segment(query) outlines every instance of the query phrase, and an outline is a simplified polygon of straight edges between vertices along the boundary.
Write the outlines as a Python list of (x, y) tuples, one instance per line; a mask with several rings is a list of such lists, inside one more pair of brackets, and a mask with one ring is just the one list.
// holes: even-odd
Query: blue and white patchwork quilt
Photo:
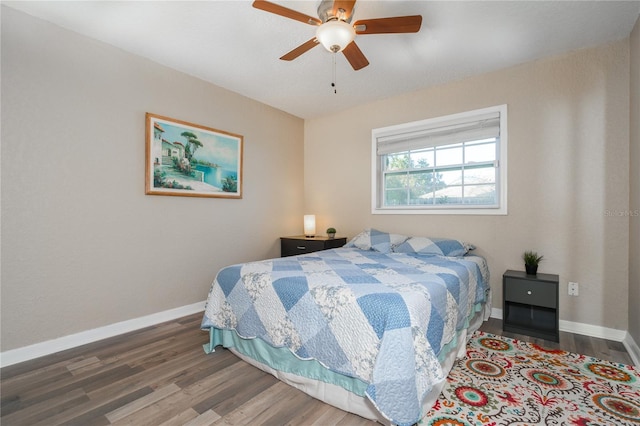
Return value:
[(422, 400), (435, 384), (447, 378), (437, 358), (445, 345), (452, 341), (487, 298), (489, 275), (486, 263), (482, 257), (472, 255), (452, 257), (431, 254), (382, 252), (353, 248), (342, 248), (302, 255), (234, 265), (221, 269), (211, 287), (201, 329), (234, 330), (241, 337), (249, 339), (258, 338), (274, 347), (286, 347), (300, 359), (314, 359), (333, 372), (357, 378), (367, 383), (366, 396), (386, 418), (397, 425), (410, 425), (422, 418)]

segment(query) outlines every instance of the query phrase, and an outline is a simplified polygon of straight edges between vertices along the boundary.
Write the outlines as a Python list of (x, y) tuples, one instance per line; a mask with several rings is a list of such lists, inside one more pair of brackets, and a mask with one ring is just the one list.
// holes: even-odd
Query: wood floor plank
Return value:
[(118, 408), (126, 405), (153, 392), (150, 387), (135, 389), (130, 393), (114, 399), (89, 400), (85, 402), (78, 404), (71, 408), (48, 418), (41, 425), (46, 426), (66, 424), (81, 425), (90, 425), (95, 426), (111, 424), (106, 417), (106, 414), (113, 411)]
[(79, 360), (76, 362), (69, 362), (66, 366), (68, 371), (75, 375), (81, 374), (86, 371), (95, 369), (95, 366), (100, 364), (101, 362), (99, 358), (95, 356)]
[(566, 332), (560, 331), (560, 341), (562, 345), (562, 349), (569, 352), (576, 353), (578, 352), (576, 346), (573, 334)]
[[(18, 426), (88, 425), (97, 426), (114, 424), (157, 425), (278, 425), (366, 426), (373, 422), (323, 403), (247, 364), (225, 349), (219, 348), (213, 353), (206, 355), (201, 346), (208, 341), (208, 334), (199, 329), (203, 314), (199, 313), (162, 324), (5, 368), (0, 371), (0, 421), (3, 425)], [(524, 335), (502, 332), (502, 320), (492, 318), (481, 326), (484, 331), (538, 344), (548, 348), (558, 348), (630, 365), (631, 360), (622, 343), (561, 332), (559, 344)]]
[(76, 348), (61, 352), (60, 356), (64, 358), (73, 355), (89, 352), (102, 359), (105, 359), (127, 353), (131, 348), (131, 342), (135, 340), (138, 348), (151, 344), (170, 336), (181, 330), (181, 326), (173, 321), (162, 325), (162, 327), (154, 326), (131, 332), (100, 341), (92, 343)]
[(161, 426), (181, 426), (189, 423), (200, 415), (197, 412), (191, 408), (188, 408), (162, 422), (163, 423), (156, 423), (156, 425)]
[(220, 417), (218, 414), (211, 410), (208, 410), (192, 420), (185, 424), (184, 426), (206, 426), (213, 425)]
[(20, 381), (30, 378), (35, 375), (38, 376), (53, 371), (65, 369), (69, 362), (79, 361), (86, 357), (82, 355), (77, 355), (74, 357), (65, 357), (60, 355), (60, 353), (57, 353), (16, 364), (0, 369), (0, 380), (4, 383), (10, 382), (18, 377)]
[[(295, 423), (306, 425), (317, 425), (334, 424), (337, 422), (344, 420), (348, 413), (344, 412), (336, 412), (336, 410), (330, 410), (328, 405), (311, 404), (308, 409), (299, 413), (295, 419)], [(374, 424), (377, 422), (369, 422)]]
[(286, 425), (296, 419), (298, 413), (308, 405), (313, 402), (313, 398), (301, 392), (297, 392), (293, 387), (291, 390), (286, 393), (281, 405), (280, 403), (277, 408), (273, 406), (264, 412), (259, 421), (266, 426), (273, 426)]
[(196, 411), (189, 407), (189, 402), (183, 392), (176, 392), (172, 394), (140, 409), (134, 412), (122, 420), (113, 424), (119, 425), (154, 426), (168, 422), (186, 414), (189, 414), (189, 420), (200, 415)]
[[(228, 397), (234, 394), (229, 392), (223, 392), (225, 387), (221, 387), (220, 376), (214, 375), (205, 377), (202, 381), (185, 388), (181, 387), (176, 384), (181, 390), (162, 399), (151, 405), (147, 404), (140, 409), (132, 413), (121, 422), (115, 422), (115, 424), (133, 424), (137, 426), (141, 426), (148, 425), (153, 426), (166, 421), (191, 407), (196, 413), (209, 411), (194, 409), (192, 408), (198, 405), (200, 401), (208, 399), (212, 393), (218, 392), (223, 393)], [(230, 365), (229, 372), (224, 377), (224, 383), (230, 383), (235, 382), (235, 378), (242, 374), (246, 366), (239, 362)]]
[(118, 378), (127, 378), (138, 372), (142, 372), (142, 369), (133, 369), (126, 365), (121, 365), (99, 373), (85, 377), (77, 378), (70, 374), (62, 378), (45, 382), (41, 382), (36, 386), (24, 390), (20, 392), (20, 400), (19, 407), (3, 407), (3, 412), (12, 412), (18, 409), (23, 410), (29, 407), (51, 399), (61, 394), (69, 393), (77, 390), (81, 390), (83, 394), (93, 389), (97, 389), (110, 382)]
[[(192, 406), (197, 412), (201, 413), (210, 409), (223, 416), (230, 411), (229, 404), (225, 403), (228, 398), (233, 398), (238, 391), (243, 387), (247, 386), (251, 387), (252, 383), (266, 376), (267, 374), (254, 367), (248, 368), (243, 364), (235, 366), (235, 372), (226, 379), (217, 382), (210, 390), (210, 396), (198, 403)], [(222, 413), (220, 410), (224, 410)]]
[[(170, 384), (151, 393), (141, 398), (135, 400), (106, 414), (107, 419), (114, 424), (120, 424), (119, 421), (138, 411), (163, 399), (168, 396), (180, 391), (180, 388), (174, 384)], [(127, 421), (123, 424), (134, 424)]]
[(259, 423), (258, 418), (263, 417), (264, 413), (273, 406), (273, 401), (279, 401), (283, 399), (284, 395), (291, 391), (291, 386), (277, 380), (273, 385), (261, 392), (256, 394), (252, 399), (239, 406), (219, 419), (215, 424), (218, 425), (246, 425)]
[(588, 336), (579, 335), (575, 335), (574, 340), (576, 344), (576, 349), (577, 353), (579, 353), (592, 356), (595, 352), (591, 340)]
[(214, 404), (211, 409), (222, 416), (231, 412), (235, 407), (240, 406), (252, 399), (258, 393), (262, 392), (274, 385), (277, 380), (269, 374), (258, 370), (256, 378), (252, 376), (244, 376), (242, 380), (234, 381), (234, 386), (227, 391), (233, 396), (224, 399), (217, 404)]
[(352, 414), (348, 414), (344, 418), (336, 423), (336, 426), (370, 426), (377, 423)]
[(219, 348), (216, 352), (202, 358), (207, 361), (192, 365), (182, 373), (183, 374), (175, 379), (175, 383), (182, 388), (187, 388), (192, 385), (199, 382), (207, 377), (211, 376), (237, 362), (242, 362), (228, 350)]
[(344, 412), (340, 412), (335, 410), (331, 410), (328, 405), (320, 405), (322, 406), (315, 405), (308, 415), (309, 426), (322, 426), (328, 424), (335, 424), (343, 420), (348, 413)]
[(59, 381), (67, 377), (71, 377), (72, 375), (66, 367), (66, 363), (61, 363), (50, 366), (47, 366), (43, 368), (37, 368), (32, 371), (27, 371), (21, 374), (5, 378), (4, 376), (0, 380), (3, 398), (5, 394), (5, 389), (10, 389), (14, 392), (20, 392), (26, 389), (32, 389), (39, 386), (43, 383)]
[[(101, 355), (101, 365), (106, 366), (116, 363), (120, 364), (125, 363), (132, 365), (138, 363), (142, 359), (148, 357), (150, 353), (154, 353), (160, 350), (166, 345), (166, 340), (170, 337), (158, 337), (158, 340), (144, 344), (140, 344), (137, 348), (129, 349), (123, 352), (112, 354), (114, 355)], [(101, 368), (98, 364), (96, 367)]]
[(145, 370), (130, 377), (115, 381), (95, 390), (88, 392), (89, 397), (93, 399), (106, 399), (123, 395), (129, 393), (132, 389), (150, 386), (152, 387), (162, 380), (170, 381), (182, 374), (186, 364), (189, 365), (195, 360), (202, 360), (203, 353), (190, 352), (186, 354), (182, 357), (167, 361), (164, 365), (156, 366), (153, 368)]
[(48, 399), (29, 406), (23, 410), (15, 411), (6, 416), (2, 416), (2, 424), (30, 425), (47, 419), (88, 399), (86, 395), (81, 389), (77, 389), (70, 392), (53, 396)]
[(10, 383), (4, 382), (0, 383), (0, 387), (2, 395), (2, 399), (0, 409), (4, 417), (17, 411), (23, 410), (39, 401), (30, 401), (29, 397), (29, 393), (38, 391), (43, 383), (58, 382), (71, 375), (68, 371), (60, 371), (50, 375), (44, 373), (42, 378), (27, 377), (24, 382), (17, 380)]

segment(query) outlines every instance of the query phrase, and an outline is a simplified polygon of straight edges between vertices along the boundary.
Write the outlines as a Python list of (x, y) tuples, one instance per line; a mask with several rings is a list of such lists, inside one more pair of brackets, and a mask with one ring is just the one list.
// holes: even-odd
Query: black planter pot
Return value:
[(528, 275), (536, 275), (537, 273), (538, 265), (529, 265), (525, 264), (525, 268), (527, 276)]

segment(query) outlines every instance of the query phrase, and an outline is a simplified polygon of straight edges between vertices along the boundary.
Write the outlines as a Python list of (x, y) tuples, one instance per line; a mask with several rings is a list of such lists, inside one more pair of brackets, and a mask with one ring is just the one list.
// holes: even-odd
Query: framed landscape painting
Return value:
[(242, 198), (242, 170), (243, 136), (158, 115), (146, 113), (146, 194), (199, 197)]

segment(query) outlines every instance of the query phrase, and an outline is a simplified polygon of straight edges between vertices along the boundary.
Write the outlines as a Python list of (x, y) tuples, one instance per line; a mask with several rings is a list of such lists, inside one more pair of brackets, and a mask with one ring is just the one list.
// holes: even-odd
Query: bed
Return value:
[(419, 421), (437, 399), (455, 359), (464, 355), (467, 338), (488, 317), (490, 310), (489, 272), (485, 259), (471, 253), (472, 246), (456, 240), (439, 238), (411, 237), (367, 229), (340, 248), (302, 255), (233, 265), (219, 271), (210, 289), (201, 328), (209, 332), (209, 340), (204, 351), (211, 354), (217, 346), (227, 347), (244, 360), (326, 403), (384, 424), (410, 425)]

